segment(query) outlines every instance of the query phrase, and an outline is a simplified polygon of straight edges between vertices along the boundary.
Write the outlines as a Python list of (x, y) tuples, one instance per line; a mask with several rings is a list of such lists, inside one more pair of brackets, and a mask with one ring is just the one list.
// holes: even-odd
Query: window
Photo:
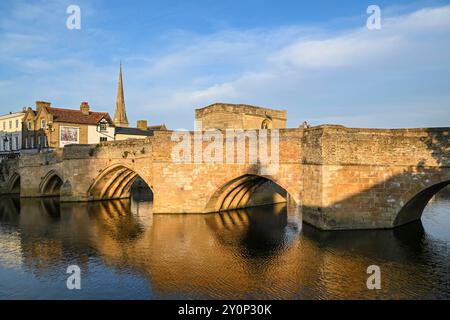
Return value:
[(19, 121), (17, 118), (15, 122), (15, 127), (18, 128), (19, 126)]
[(28, 130), (32, 130), (32, 123), (33, 122), (29, 121), (27, 123)]
[(20, 149), (19, 144), (19, 137), (17, 136), (15, 136), (15, 142), (16, 150), (19, 150)]
[(10, 119), (9, 124), (9, 129), (12, 129), (12, 122)]
[(25, 149), (28, 149), (29, 145), (28, 144), (28, 137), (25, 137)]
[(99, 126), (100, 131), (107, 131), (107, 123), (105, 122), (101, 122)]
[(48, 147), (48, 143), (47, 136), (43, 135), (39, 137), (38, 142), (40, 147)]
[(46, 128), (46, 123), (45, 119), (42, 119), (41, 122), (41, 128), (44, 129)]
[(34, 140), (33, 136), (30, 140), (31, 149), (32, 148), (34, 148)]
[(6, 122), (3, 122), (3, 130), (6, 130)]
[(107, 137), (100, 137), (100, 142), (106, 142), (107, 141)]

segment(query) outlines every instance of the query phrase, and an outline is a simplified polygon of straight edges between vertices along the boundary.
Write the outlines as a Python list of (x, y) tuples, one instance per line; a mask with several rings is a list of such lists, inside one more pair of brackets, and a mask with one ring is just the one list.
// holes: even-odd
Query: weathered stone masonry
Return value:
[(58, 185), (53, 176), (61, 178), (60, 196), (62, 201), (86, 201), (127, 197), (134, 178), (139, 176), (154, 190), (154, 213), (203, 213), (254, 205), (249, 196), (255, 190), (255, 186), (271, 180), (273, 188), (285, 191), (290, 199), (303, 210), (303, 221), (325, 230), (381, 228), (391, 228), (420, 218), (422, 210), (432, 195), (450, 182), (449, 128), (437, 129), (400, 129), (396, 130), (356, 129), (328, 125), (305, 129), (280, 129), (279, 170), (272, 176), (261, 176), (259, 166), (251, 163), (233, 164), (220, 163), (212, 164), (203, 163), (197, 164), (173, 163), (170, 153), (177, 142), (171, 141), (172, 131), (156, 132), (148, 139), (104, 143), (96, 145), (69, 145), (52, 153), (22, 156), (19, 160), (10, 160), (2, 163), (0, 175), (2, 192), (7, 193), (18, 187), (19, 176), (21, 197), (36, 197), (46, 195)]

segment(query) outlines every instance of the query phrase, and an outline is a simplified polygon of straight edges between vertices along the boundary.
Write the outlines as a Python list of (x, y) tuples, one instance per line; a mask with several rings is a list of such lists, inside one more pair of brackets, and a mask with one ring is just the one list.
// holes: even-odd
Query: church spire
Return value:
[(118, 88), (116, 104), (115, 112), (114, 117), (114, 122), (116, 126), (121, 127), (128, 127), (129, 125), (126, 114), (125, 106), (123, 89), (122, 74), (122, 65), (120, 62), (120, 68), (118, 84)]

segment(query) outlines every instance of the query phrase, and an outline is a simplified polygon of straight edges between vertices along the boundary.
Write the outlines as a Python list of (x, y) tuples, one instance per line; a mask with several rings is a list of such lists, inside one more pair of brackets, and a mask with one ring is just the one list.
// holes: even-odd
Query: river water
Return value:
[[(210, 215), (153, 215), (151, 201), (126, 200), (73, 204), (60, 203), (55, 199), (22, 199), (7, 196), (0, 199), (0, 299), (222, 299), (450, 299), (450, 198), (447, 190), (431, 200), (424, 213), (422, 221), (393, 230), (329, 232), (322, 232), (301, 223), (301, 214), (277, 205)], [(66, 283), (69, 276), (66, 272), (69, 265), (78, 265), (81, 271), (81, 290), (68, 290)], [(378, 265), (381, 271), (381, 290), (368, 290), (366, 284), (368, 276), (367, 268), (371, 265)]]

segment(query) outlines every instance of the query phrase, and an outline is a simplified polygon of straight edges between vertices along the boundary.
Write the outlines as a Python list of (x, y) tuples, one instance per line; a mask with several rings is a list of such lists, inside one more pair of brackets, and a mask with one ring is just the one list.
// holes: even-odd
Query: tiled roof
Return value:
[(107, 112), (95, 112), (89, 111), (88, 115), (83, 114), (82, 110), (67, 109), (48, 107), (49, 113), (53, 115), (53, 121), (55, 122), (74, 123), (79, 124), (96, 125), (103, 119), (107, 120), (109, 124), (113, 125), (113, 122)]
[(161, 124), (159, 125), (154, 125), (148, 126), (148, 129), (151, 130), (167, 130), (166, 126), (164, 125), (166, 124)]
[(142, 130), (137, 128), (125, 127), (116, 127), (115, 133), (117, 134), (132, 135), (147, 136), (151, 136), (153, 135), (153, 131), (151, 130)]

